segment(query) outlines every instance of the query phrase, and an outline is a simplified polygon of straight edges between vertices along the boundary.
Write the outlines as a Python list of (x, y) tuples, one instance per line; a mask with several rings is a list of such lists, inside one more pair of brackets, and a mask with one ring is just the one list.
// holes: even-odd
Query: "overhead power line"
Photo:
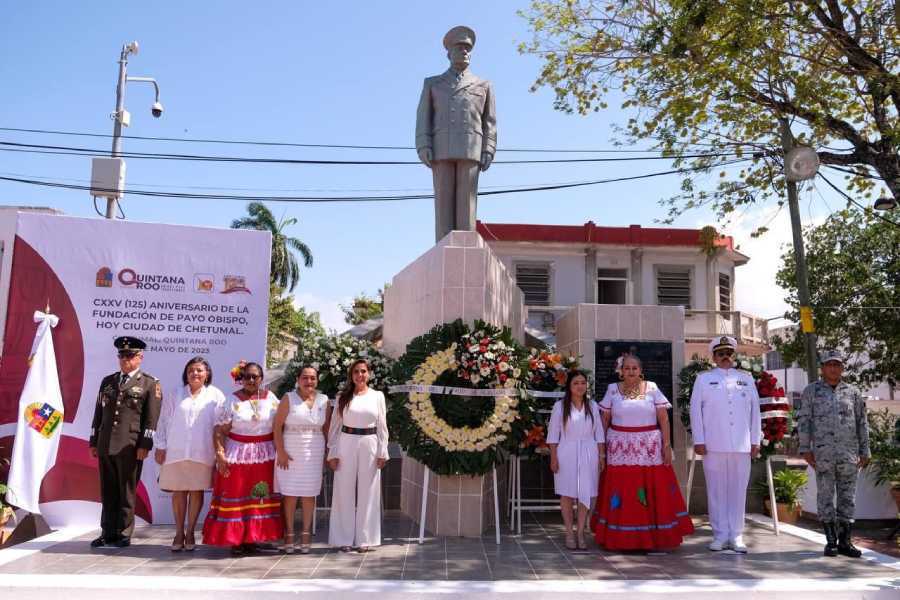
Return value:
[[(432, 199), (434, 194), (422, 194), (371, 196), (269, 196), (247, 195), (207, 194), (184, 192), (132, 189), (127, 191), (128, 195), (190, 199), (286, 202), (309, 203), (344, 202), (375, 202)], [(479, 196), (502, 195), (557, 190), (644, 179), (675, 174), (681, 174), (705, 170), (709, 167), (693, 167), (648, 173), (640, 175), (613, 178), (590, 181), (555, 184), (523, 188), (492, 190), (479, 193)], [(88, 191), (93, 189), (89, 186), (14, 177), (0, 176), (0, 181), (55, 188)], [(745, 162), (751, 159), (743, 158), (719, 164), (717, 168)], [(114, 190), (92, 188), (99, 193), (116, 191)]]
[[(329, 144), (250, 140), (142, 136), (123, 135), (122, 139), (187, 143), (220, 144), (280, 147), (335, 149), (389, 150), (416, 150), (414, 146), (381, 145)], [(623, 148), (609, 149), (587, 149), (519, 148), (506, 148), (500, 147), (497, 152), (538, 153), (575, 153), (586, 154), (627, 153), (646, 153), (661, 154), (660, 150), (646, 149), (631, 150)], [(112, 138), (112, 134), (42, 129), (6, 127), (0, 127), (0, 131), (37, 134), (102, 138)]]
[[(867, 208), (838, 187), (820, 172), (817, 174), (826, 184), (841, 195), (847, 200), (859, 208), (865, 211)], [(878, 218), (896, 227), (900, 227), (900, 223), (894, 221), (882, 215), (877, 211), (873, 209), (872, 212)]]
[[(124, 151), (119, 154), (122, 158), (195, 161), (309, 165), (352, 165), (363, 166), (386, 165), (420, 165), (421, 161), (341, 160), (307, 159), (292, 159), (257, 157), (242, 157), (207, 155), (158, 153)], [(86, 156), (109, 155), (108, 151), (90, 148), (0, 141), (0, 145), (9, 150), (38, 151), (42, 153), (57, 153)], [(555, 159), (507, 160), (493, 161), (493, 164), (539, 164), (619, 162), (665, 160), (674, 161), (674, 157), (658, 156), (639, 156), (634, 157)], [(704, 154), (682, 155), (676, 158), (725, 158), (737, 156), (733, 153), (708, 153)]]

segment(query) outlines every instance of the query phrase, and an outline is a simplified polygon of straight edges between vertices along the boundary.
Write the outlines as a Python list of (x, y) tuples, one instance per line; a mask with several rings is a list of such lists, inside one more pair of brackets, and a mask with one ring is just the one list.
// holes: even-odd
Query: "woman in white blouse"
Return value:
[[(565, 527), (565, 544), (568, 549), (587, 550), (584, 534), (588, 514), (593, 507), (599, 484), (599, 475), (605, 459), (604, 434), (602, 422), (597, 405), (587, 394), (588, 388), (587, 375), (581, 371), (569, 371), (567, 378), (564, 397), (554, 404), (548, 429), (547, 442), (551, 451), (550, 469), (554, 474), (555, 491), (560, 497), (561, 510)], [(573, 519), (573, 503), (577, 503), (577, 543), (572, 531)]]
[(282, 494), (285, 523), (283, 551), (290, 555), (294, 550), (294, 519), (298, 496), (301, 501), (303, 526), (301, 535), (300, 552), (305, 554), (310, 552), (311, 530), (315, 508), (315, 500), (322, 488), (322, 474), (325, 452), (325, 434), (328, 430), (328, 397), (316, 390), (318, 382), (318, 371), (314, 366), (306, 365), (301, 367), (297, 377), (296, 390), (286, 393), (281, 400), (274, 422), (274, 439), (277, 452), (275, 478), (275, 489)]
[(217, 546), (230, 546), (233, 556), (255, 551), (257, 543), (280, 539), (283, 534), (283, 522), (280, 495), (273, 490), (276, 451), (274, 446), (273, 425), (280, 399), (271, 392), (260, 387), (264, 374), (262, 366), (251, 361), (240, 369), (239, 380), (242, 387), (227, 399), (217, 417), (214, 435), (216, 454), (216, 472), (214, 477), (212, 498), (203, 529), (204, 543)]
[(211, 488), (215, 453), (213, 445), (213, 431), (216, 415), (224, 400), (223, 392), (211, 385), (212, 371), (207, 361), (199, 356), (188, 361), (182, 375), (183, 387), (165, 397), (154, 439), (156, 462), (160, 465), (159, 484), (161, 489), (172, 493), (172, 502), (176, 531), (171, 548), (174, 553), (183, 550), (191, 551), (195, 549), (195, 527), (202, 507), (204, 490)]
[(609, 385), (600, 408), (606, 431), (607, 467), (603, 475), (592, 524), (596, 542), (608, 550), (670, 551), (680, 545), (684, 536), (691, 534), (693, 529), (673, 468), (668, 412), (671, 405), (655, 383), (643, 380), (641, 359), (631, 353), (621, 359), (620, 373), (621, 383)]
[(370, 389), (368, 383), (370, 372), (368, 362), (358, 358), (350, 365), (348, 382), (340, 393), (332, 415), (328, 443), (328, 465), (335, 472), (329, 530), (329, 544), (345, 553), (355, 548), (362, 553), (381, 543), (381, 496), (380, 473), (388, 458), (388, 432), (386, 418), (386, 405), (383, 393)]

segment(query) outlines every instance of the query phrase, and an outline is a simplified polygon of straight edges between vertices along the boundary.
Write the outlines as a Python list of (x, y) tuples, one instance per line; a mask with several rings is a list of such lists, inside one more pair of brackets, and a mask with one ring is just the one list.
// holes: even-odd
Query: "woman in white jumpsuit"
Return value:
[[(605, 455), (603, 427), (597, 404), (587, 396), (587, 377), (582, 371), (570, 371), (567, 378), (565, 396), (554, 404), (548, 429), (547, 442), (551, 450), (551, 469), (554, 473), (555, 491), (560, 497), (561, 510), (565, 526), (565, 546), (570, 549), (587, 550), (584, 535), (587, 518), (598, 492), (599, 476)], [(577, 502), (577, 543), (572, 531), (573, 517), (573, 502)]]
[(369, 366), (366, 360), (358, 359), (350, 365), (348, 383), (340, 393), (333, 411), (328, 441), (328, 463), (334, 474), (332, 504), (329, 526), (329, 545), (340, 548), (345, 553), (356, 547), (361, 553), (381, 544), (381, 491), (380, 472), (388, 458), (388, 432), (386, 418), (386, 403), (383, 393), (368, 388)]

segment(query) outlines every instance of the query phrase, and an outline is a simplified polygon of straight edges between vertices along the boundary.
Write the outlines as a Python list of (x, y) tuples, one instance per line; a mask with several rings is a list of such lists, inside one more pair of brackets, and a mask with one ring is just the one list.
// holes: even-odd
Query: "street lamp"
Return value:
[(793, 138), (788, 121), (782, 118), (781, 123), (782, 146), (785, 154), (784, 166), (789, 208), (790, 212), (797, 282), (801, 330), (805, 336), (806, 368), (809, 384), (817, 380), (817, 366), (816, 337), (809, 297), (808, 274), (801, 228), (801, 223), (796, 182), (812, 179), (817, 173), (819, 164), (818, 157), (813, 149), (806, 147), (794, 147)]
[[(148, 77), (127, 77), (127, 70), (128, 56), (131, 54), (138, 55), (139, 47), (137, 40), (123, 46), (120, 54), (118, 83), (116, 90), (116, 110), (112, 115), (114, 126), (111, 155), (114, 159), (121, 157), (122, 147), (122, 128), (130, 125), (130, 114), (125, 110), (124, 103), (125, 90), (127, 82), (152, 83), (155, 90), (155, 100), (151, 108), (151, 114), (157, 118), (162, 117), (163, 107), (159, 100), (159, 86), (155, 79)], [(117, 199), (113, 197), (107, 198), (106, 219), (114, 219), (117, 205)]]

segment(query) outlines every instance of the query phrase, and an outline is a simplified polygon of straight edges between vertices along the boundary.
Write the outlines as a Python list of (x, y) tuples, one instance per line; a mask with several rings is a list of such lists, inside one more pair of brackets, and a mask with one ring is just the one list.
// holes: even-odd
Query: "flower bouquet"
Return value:
[(776, 453), (783, 448), (783, 441), (790, 428), (791, 404), (786, 400), (784, 389), (778, 386), (777, 380), (770, 372), (762, 371), (756, 381), (757, 390), (760, 398), (760, 413), (763, 437), (761, 441), (760, 458), (764, 459)]

